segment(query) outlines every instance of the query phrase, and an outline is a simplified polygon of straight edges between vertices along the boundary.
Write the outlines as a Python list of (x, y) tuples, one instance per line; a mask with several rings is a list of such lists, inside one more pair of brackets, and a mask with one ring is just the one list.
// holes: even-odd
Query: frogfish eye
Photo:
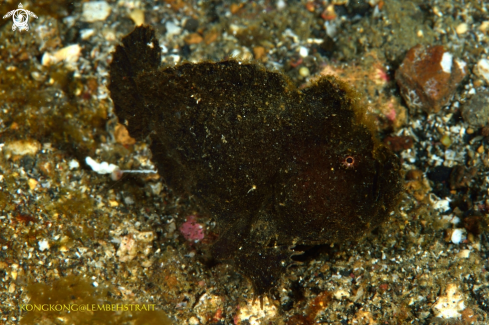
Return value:
[(353, 168), (355, 164), (355, 160), (353, 156), (346, 156), (343, 161), (342, 164), (345, 168)]

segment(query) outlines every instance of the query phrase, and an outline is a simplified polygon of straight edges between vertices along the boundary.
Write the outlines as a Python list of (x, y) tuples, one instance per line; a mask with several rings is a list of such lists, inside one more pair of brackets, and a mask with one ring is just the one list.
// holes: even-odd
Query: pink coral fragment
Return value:
[(191, 215), (186, 218), (186, 222), (181, 225), (179, 229), (180, 231), (183, 235), (186, 240), (193, 242), (197, 242), (203, 239), (204, 237), (203, 227), (201, 224), (197, 223), (197, 218), (195, 215)]

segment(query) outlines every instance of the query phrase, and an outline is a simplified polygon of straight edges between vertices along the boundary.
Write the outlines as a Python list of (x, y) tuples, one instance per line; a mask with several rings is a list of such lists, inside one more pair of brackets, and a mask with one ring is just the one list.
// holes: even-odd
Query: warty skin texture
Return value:
[(199, 206), (217, 221), (218, 240), (211, 246), (210, 255), (219, 261), (230, 263), (251, 280), (256, 294), (264, 294), (274, 287), (290, 262), (291, 248), (296, 244), (310, 245), (354, 241), (386, 220), (395, 207), (402, 189), (398, 159), (375, 138), (373, 122), (366, 117), (364, 108), (360, 107), (358, 94), (333, 77), (323, 77), (302, 90), (298, 90), (281, 73), (268, 71), (259, 65), (229, 60), (218, 62), (184, 63), (175, 67), (159, 68), (161, 50), (151, 28), (138, 27), (117, 47), (111, 67), (111, 80), (109, 88), (118, 119), (127, 125), (130, 134), (138, 140), (151, 136), (152, 158), (165, 182), (179, 195), (192, 195)]

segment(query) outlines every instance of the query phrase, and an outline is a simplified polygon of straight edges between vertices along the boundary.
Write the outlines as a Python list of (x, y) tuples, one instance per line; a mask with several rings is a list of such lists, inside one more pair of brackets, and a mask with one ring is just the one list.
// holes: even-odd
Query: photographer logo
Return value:
[(38, 18), (34, 13), (28, 10), (24, 9), (23, 10), (23, 5), (19, 2), (18, 9), (10, 11), (5, 16), (4, 14), (3, 19), (5, 19), (11, 16), (12, 16), (13, 22), (12, 30), (14, 31), (18, 28), (21, 32), (24, 30), (28, 31), (29, 29), (28, 20), (29, 22), (29, 16), (31, 16), (35, 18)]

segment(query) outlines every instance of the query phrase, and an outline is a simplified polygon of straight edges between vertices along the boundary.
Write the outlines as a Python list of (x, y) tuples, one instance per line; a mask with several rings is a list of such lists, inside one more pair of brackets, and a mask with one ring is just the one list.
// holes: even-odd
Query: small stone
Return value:
[(41, 146), (39, 142), (35, 140), (18, 140), (9, 142), (4, 145), (3, 150), (6, 157), (8, 158), (11, 156), (22, 156), (29, 155), (34, 156), (40, 150)]
[(489, 60), (487, 59), (480, 59), (477, 64), (474, 70), (474, 73), (479, 76), (485, 79), (485, 81), (489, 83)]
[(193, 316), (188, 320), (188, 324), (191, 325), (199, 325), (200, 323), (200, 322), (197, 317)]
[(51, 66), (59, 62), (63, 61), (69, 66), (73, 66), (77, 62), (79, 57), (81, 53), (81, 47), (77, 43), (73, 45), (67, 46), (53, 53), (49, 53), (47, 52), (43, 54), (42, 61), (42, 66)]
[(152, 249), (152, 242), (155, 236), (152, 231), (144, 232), (139, 232), (135, 229), (131, 229), (127, 235), (120, 238), (120, 245), (118, 249), (116, 254), (119, 258), (119, 262), (128, 262), (134, 259), (139, 254), (142, 256), (148, 256)]
[(72, 159), (69, 163), (69, 166), (70, 170), (77, 169), (80, 167), (79, 163), (76, 159)]
[(166, 32), (166, 36), (169, 37), (173, 36), (174, 35), (178, 35), (181, 33), (182, 29), (182, 28), (178, 26), (178, 25), (171, 21), (167, 21), (165, 24)]
[(489, 31), (489, 21), (483, 21), (479, 27), (479, 30), (483, 32), (485, 32)]
[(198, 28), (199, 24), (199, 21), (195, 19), (191, 18), (190, 18), (186, 20), (184, 24), (184, 29), (185, 29), (190, 32), (196, 32)]
[(489, 91), (483, 91), (469, 99), (461, 109), (461, 113), (464, 120), (470, 125), (475, 128), (482, 127), (486, 126), (489, 122)]
[(230, 10), (233, 15), (237, 13), (238, 13), (238, 12), (242, 7), (243, 9), (244, 3), (240, 3), (240, 4), (233, 3), (232, 5), (231, 3)]
[(438, 297), (437, 301), (432, 307), (435, 313), (435, 316), (446, 319), (449, 318), (457, 318), (461, 316), (460, 312), (464, 310), (465, 306), (463, 296), (459, 291), (458, 287), (455, 283), (451, 283), (447, 285), (446, 292), (445, 296)]
[(43, 239), (38, 242), (38, 246), (40, 251), (49, 250), (50, 246), (48, 241), (45, 239)]
[(455, 29), (457, 34), (461, 35), (466, 33), (468, 31), (469, 27), (467, 23), (462, 23), (458, 25)]
[(342, 300), (344, 298), (349, 298), (350, 296), (349, 292), (343, 289), (339, 289), (334, 292), (334, 297), (338, 300)]
[(452, 141), (450, 137), (451, 136), (445, 135), (440, 139), (440, 141), (445, 147), (449, 147), (452, 143)]
[(452, 243), (456, 244), (460, 244), (465, 238), (464, 231), (464, 229), (454, 229), (451, 235), (451, 239)]
[(310, 75), (310, 71), (309, 70), (307, 67), (301, 67), (299, 70), (299, 74), (304, 78), (308, 77)]
[(132, 145), (136, 143), (136, 140), (130, 136), (128, 132), (126, 127), (122, 124), (118, 123), (115, 127), (114, 131), (114, 135), (116, 142), (121, 144), (124, 146), (128, 146)]
[(37, 180), (30, 178), (29, 178), (27, 182), (30, 189), (33, 190), (35, 189), (38, 184)]
[(109, 4), (104, 1), (94, 1), (88, 2), (83, 3), (82, 20), (86, 22), (104, 21), (111, 13), (111, 8)]
[(130, 12), (129, 17), (132, 19), (136, 26), (143, 25), (145, 21), (144, 12), (144, 11), (140, 9), (136, 9)]
[(88, 39), (95, 34), (95, 29), (84, 29), (80, 30), (80, 37), (82, 40), (86, 40)]
[(428, 113), (435, 113), (439, 111), (442, 106), (446, 105), (452, 96), (456, 88), (466, 75), (465, 62), (453, 58), (453, 55), (448, 52), (441, 46), (435, 46), (425, 47), (418, 45), (409, 50), (403, 62), (397, 71), (395, 76), (403, 97), (407, 104), (412, 109), (419, 108)]
[(334, 0), (331, 2), (335, 5), (343, 5), (347, 6), (349, 2), (349, 0)]
[(204, 42), (208, 45), (217, 40), (217, 39), (219, 35), (219, 31), (216, 29), (211, 29), (211, 30), (205, 33), (204, 38)]
[(15, 283), (11, 283), (8, 290), (9, 293), (14, 293), (16, 288), (16, 287)]
[(116, 39), (115, 35), (115, 31), (111, 28), (104, 28), (102, 31), (102, 36), (108, 41), (114, 41)]
[(254, 59), (255, 58), (257, 60), (263, 60), (266, 54), (266, 51), (264, 47), (262, 46), (257, 46), (253, 48)]
[(190, 45), (191, 44), (197, 44), (203, 41), (203, 37), (200, 34), (196, 33), (192, 33), (184, 37), (185, 44), (186, 43)]

